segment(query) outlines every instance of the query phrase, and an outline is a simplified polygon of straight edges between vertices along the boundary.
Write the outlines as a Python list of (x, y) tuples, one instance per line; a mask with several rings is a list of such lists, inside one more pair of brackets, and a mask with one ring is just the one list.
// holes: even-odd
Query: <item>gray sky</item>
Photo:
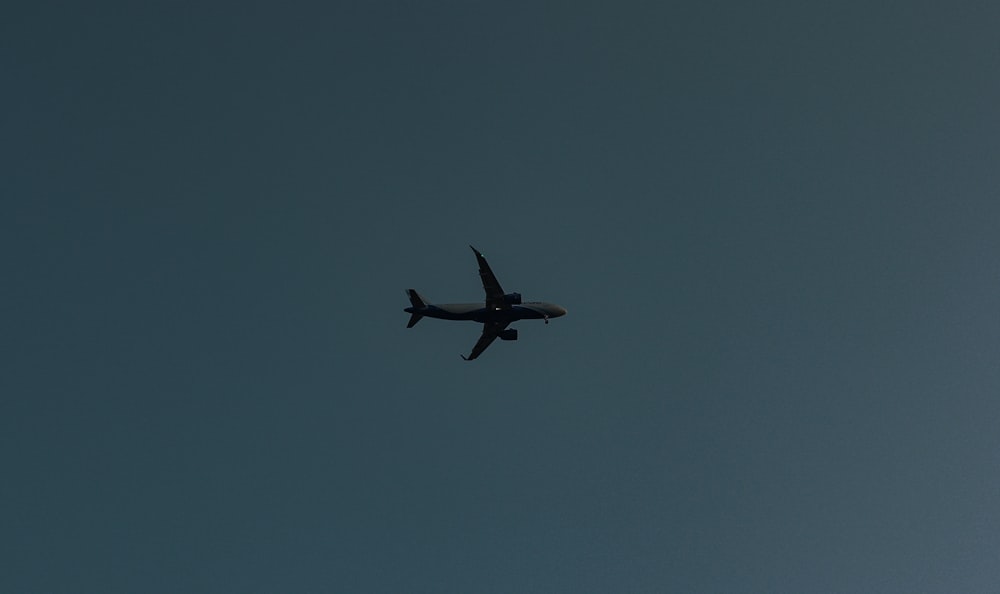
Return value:
[[(825, 3), (285, 3), (125, 2), (11, 7), (0, 21), (2, 156), (0, 367), (0, 592), (136, 592), (993, 592), (1000, 581), (1000, 99), (1000, 10), (995, 2)], [(406, 287), (441, 301), (477, 300), (482, 294), (469, 242), (483, 250), (506, 289), (565, 305), (570, 314), (551, 323), (520, 322), (518, 343), (498, 342), (472, 365), (458, 359), (477, 340), (478, 325), (427, 320), (406, 331)]]

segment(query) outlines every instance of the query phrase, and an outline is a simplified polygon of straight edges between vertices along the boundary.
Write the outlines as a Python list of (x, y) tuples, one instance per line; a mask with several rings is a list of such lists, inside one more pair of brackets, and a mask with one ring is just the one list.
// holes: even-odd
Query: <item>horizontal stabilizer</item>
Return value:
[(406, 328), (411, 328), (417, 324), (421, 320), (423, 316), (418, 313), (412, 313), (409, 321)]

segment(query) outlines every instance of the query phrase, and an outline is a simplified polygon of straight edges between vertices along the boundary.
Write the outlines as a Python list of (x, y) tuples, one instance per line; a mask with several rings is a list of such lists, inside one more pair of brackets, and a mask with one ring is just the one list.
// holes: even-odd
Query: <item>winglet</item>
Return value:
[(460, 354), (460, 356), (463, 360), (467, 361), (471, 361), (473, 359), (468, 358), (463, 355)]

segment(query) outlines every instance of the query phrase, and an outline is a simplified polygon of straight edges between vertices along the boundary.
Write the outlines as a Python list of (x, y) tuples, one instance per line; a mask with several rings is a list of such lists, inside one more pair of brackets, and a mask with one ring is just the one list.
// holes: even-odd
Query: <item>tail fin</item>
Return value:
[(407, 291), (412, 307), (407, 310), (411, 313), (411, 317), (407, 325), (407, 328), (411, 328), (417, 324), (422, 319), (423, 315), (418, 311), (427, 307), (427, 301), (413, 289), (408, 289)]
[(415, 308), (425, 308), (428, 302), (413, 289), (408, 289), (407, 291), (411, 304)]

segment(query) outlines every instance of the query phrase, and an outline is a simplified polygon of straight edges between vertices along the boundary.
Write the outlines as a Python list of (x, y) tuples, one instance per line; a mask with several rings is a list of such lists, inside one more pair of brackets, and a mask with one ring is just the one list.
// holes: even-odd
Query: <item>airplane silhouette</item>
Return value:
[(470, 245), (477, 258), (479, 270), (486, 296), (485, 303), (439, 304), (431, 304), (413, 289), (407, 289), (411, 305), (403, 311), (412, 314), (406, 328), (412, 328), (424, 317), (452, 320), (474, 321), (483, 324), (482, 334), (468, 357), (462, 356), (463, 360), (470, 361), (476, 359), (491, 345), (496, 338), (507, 341), (517, 340), (517, 330), (507, 328), (511, 323), (526, 319), (543, 319), (547, 325), (550, 318), (561, 317), (567, 313), (566, 309), (558, 305), (545, 302), (523, 302), (520, 293), (505, 293), (482, 253)]

